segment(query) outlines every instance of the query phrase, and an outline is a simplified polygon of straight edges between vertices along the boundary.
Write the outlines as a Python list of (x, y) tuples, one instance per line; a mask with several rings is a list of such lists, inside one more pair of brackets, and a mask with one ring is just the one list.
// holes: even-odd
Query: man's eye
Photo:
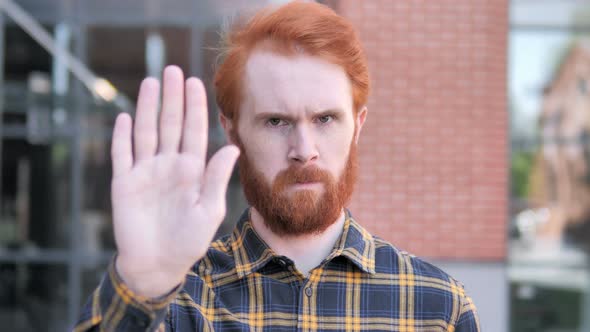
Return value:
[(322, 123), (327, 123), (329, 122), (334, 118), (330, 115), (326, 115), (324, 116), (320, 116), (318, 119), (318, 121)]
[(284, 121), (278, 118), (270, 118), (267, 122), (269, 125), (274, 126), (279, 126), (284, 124)]

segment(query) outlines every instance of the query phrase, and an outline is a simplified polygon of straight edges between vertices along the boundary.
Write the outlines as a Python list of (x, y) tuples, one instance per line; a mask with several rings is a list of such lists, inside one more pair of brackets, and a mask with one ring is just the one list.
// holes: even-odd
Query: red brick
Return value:
[(329, 0), (329, 4), (355, 24), (366, 48), (371, 73), (372, 93), (368, 104), (369, 116), (361, 136), (359, 154), (361, 169), (357, 190), (350, 205), (355, 216), (372, 231), (402, 248), (421, 256), (449, 259), (463, 259), (504, 260), (506, 256), (507, 216), (507, 174), (506, 54), (508, 1), (459, 0), (424, 1), (420, 0), (386, 1)]

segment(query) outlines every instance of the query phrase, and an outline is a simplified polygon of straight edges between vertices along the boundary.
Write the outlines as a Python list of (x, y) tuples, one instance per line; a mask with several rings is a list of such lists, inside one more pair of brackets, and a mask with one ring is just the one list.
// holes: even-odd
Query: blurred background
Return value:
[[(435, 263), (463, 282), (478, 307), (484, 331), (590, 331), (590, 2), (579, 0), (406, 0), (320, 0), (354, 23), (366, 48), (373, 88), (368, 107), (369, 115), (361, 137), (359, 182), (350, 209), (357, 220), (377, 235), (399, 247)], [(61, 331), (70, 329), (86, 299), (95, 288), (115, 250), (110, 209), (110, 138), (114, 117), (120, 112), (133, 112), (139, 83), (146, 75), (159, 77), (165, 64), (178, 64), (187, 74), (202, 77), (209, 91), (209, 155), (225, 143), (217, 118), (212, 81), (222, 29), (235, 14), (286, 1), (253, 0), (126, 0), (0, 0), (0, 324), (6, 331)], [(237, 176), (233, 176), (228, 194), (229, 210), (219, 235), (229, 232), (246, 205)]]

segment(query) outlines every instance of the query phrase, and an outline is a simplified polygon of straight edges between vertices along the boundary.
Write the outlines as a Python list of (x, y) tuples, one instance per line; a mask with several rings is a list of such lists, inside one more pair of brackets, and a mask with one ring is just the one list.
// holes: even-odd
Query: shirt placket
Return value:
[(303, 279), (299, 292), (298, 328), (298, 331), (307, 332), (318, 330), (318, 318), (316, 309), (317, 307), (317, 282), (319, 279), (319, 271), (314, 270), (308, 278)]

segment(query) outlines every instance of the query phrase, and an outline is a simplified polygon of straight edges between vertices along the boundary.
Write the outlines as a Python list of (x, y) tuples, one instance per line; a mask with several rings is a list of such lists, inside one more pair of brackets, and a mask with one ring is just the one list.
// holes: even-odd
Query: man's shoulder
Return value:
[(409, 276), (415, 280), (438, 280), (443, 283), (463, 287), (460, 283), (450, 275), (435, 265), (404, 250), (398, 248), (389, 242), (376, 236), (373, 236), (375, 247), (375, 269), (377, 273), (403, 274)]
[(457, 324), (457, 330), (480, 331), (479, 322), (476, 311), (476, 307), (471, 299), (467, 294), (462, 283), (435, 265), (396, 247), (383, 239), (373, 236), (375, 247), (375, 270), (378, 278), (389, 278), (394, 286), (404, 286), (413, 288), (412, 295), (422, 297), (422, 303), (429, 303), (430, 308), (436, 308), (448, 314), (453, 324)]

